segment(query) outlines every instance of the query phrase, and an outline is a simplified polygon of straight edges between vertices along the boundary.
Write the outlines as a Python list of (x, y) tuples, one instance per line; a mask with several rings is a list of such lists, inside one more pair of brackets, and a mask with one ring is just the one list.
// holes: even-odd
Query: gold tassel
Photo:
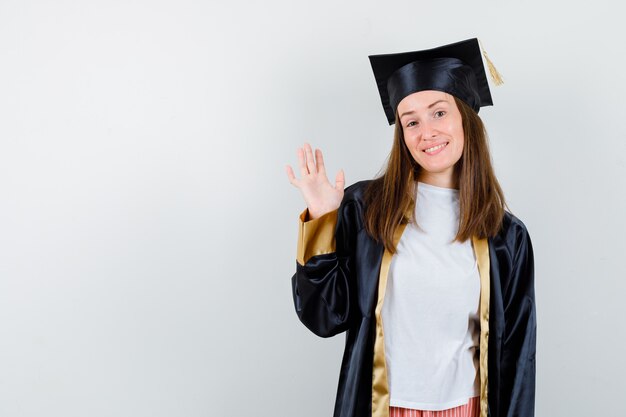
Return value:
[(487, 63), (488, 68), (492, 79), (496, 86), (498, 86), (504, 83), (503, 79), (501, 75), (497, 70), (490, 59), (489, 58), (485, 50), (482, 46), (482, 42), (481, 44), (479, 40), (479, 44), (481, 48), (483, 54)]

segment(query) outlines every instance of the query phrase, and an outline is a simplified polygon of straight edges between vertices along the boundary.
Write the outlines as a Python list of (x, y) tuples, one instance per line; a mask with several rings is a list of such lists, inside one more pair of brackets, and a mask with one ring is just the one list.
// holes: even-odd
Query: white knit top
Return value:
[(465, 404), (470, 397), (480, 395), (478, 352), (480, 327), (479, 316), (480, 279), (471, 241), (450, 243), (458, 232), (459, 214), (459, 191), (418, 182), (415, 215), (418, 226), (413, 223), (408, 224), (398, 245), (398, 251), (392, 258), (382, 311), (385, 350), (391, 406), (425, 410), (442, 410)]

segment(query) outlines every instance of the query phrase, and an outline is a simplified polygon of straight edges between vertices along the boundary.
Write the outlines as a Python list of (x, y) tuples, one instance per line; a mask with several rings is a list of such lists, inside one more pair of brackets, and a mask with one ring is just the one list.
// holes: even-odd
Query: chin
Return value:
[(442, 166), (434, 166), (422, 165), (420, 164), (423, 170), (429, 173), (435, 174), (439, 174), (447, 171), (454, 167), (452, 166), (454, 165)]

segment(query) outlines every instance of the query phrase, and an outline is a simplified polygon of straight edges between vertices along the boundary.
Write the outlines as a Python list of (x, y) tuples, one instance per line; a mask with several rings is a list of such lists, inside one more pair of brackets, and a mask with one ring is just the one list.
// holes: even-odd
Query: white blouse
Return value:
[(407, 225), (399, 242), (397, 253), (392, 257), (382, 312), (386, 359), (391, 406), (425, 410), (442, 410), (465, 404), (470, 397), (478, 396), (480, 387), (478, 353), (480, 326), (479, 315), (480, 281), (477, 264), (471, 241), (450, 243), (458, 232), (459, 214), (459, 191), (418, 182), (415, 215), (417, 224), (411, 223)]

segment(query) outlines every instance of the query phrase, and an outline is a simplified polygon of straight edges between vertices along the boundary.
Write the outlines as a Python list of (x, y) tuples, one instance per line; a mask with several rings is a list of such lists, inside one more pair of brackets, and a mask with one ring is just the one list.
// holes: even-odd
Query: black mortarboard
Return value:
[[(416, 92), (426, 90), (436, 90), (446, 92), (464, 101), (478, 113), (480, 106), (493, 105), (492, 100), (481, 55), (481, 50), (477, 37), (432, 49), (410, 52), (369, 56), (370, 61), (378, 87), (384, 110), (390, 125), (395, 124), (395, 114), (398, 103), (405, 97)], [(501, 78), (485, 54), (492, 75), (497, 83), (501, 83)]]

